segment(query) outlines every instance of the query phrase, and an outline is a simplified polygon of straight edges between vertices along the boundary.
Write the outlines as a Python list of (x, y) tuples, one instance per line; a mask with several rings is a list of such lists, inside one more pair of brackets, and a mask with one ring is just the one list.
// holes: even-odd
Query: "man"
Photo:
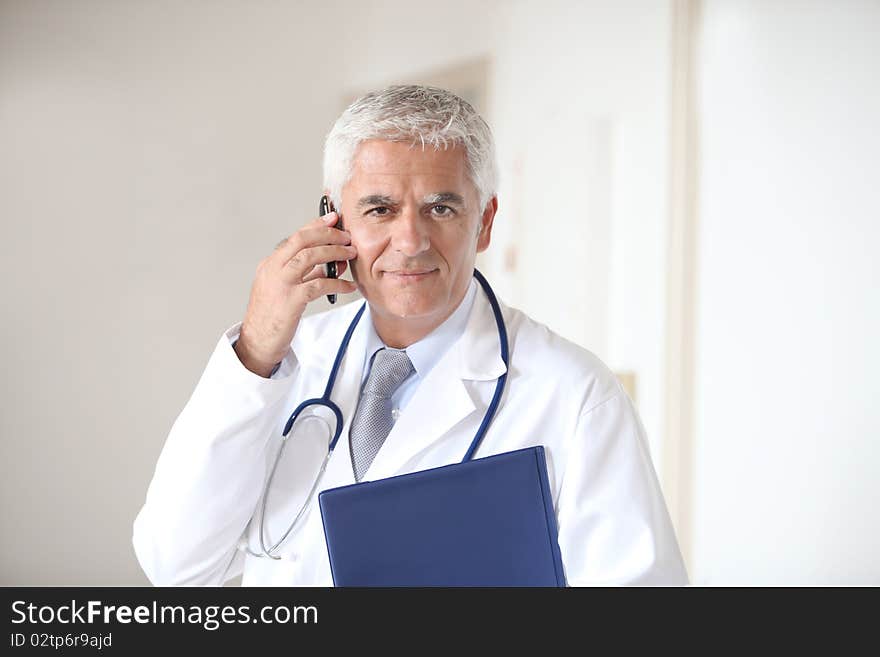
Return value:
[[(244, 585), (333, 585), (316, 491), (460, 462), (482, 421), (500, 375), (508, 373), (505, 395), (476, 455), (481, 457), (536, 445), (544, 445), (564, 569), (568, 584), (685, 584), (687, 578), (636, 411), (614, 376), (597, 358), (514, 309), (501, 305), (510, 343), (509, 368), (502, 362), (495, 320), (486, 295), (473, 277), (476, 254), (488, 248), (497, 207), (495, 154), (490, 129), (469, 104), (443, 89), (399, 85), (362, 97), (342, 114), (325, 141), (324, 186), (338, 211), (312, 221), (282, 242), (258, 267), (244, 320), (222, 336), (194, 393), (171, 430), (134, 530), (134, 549), (148, 577), (156, 584), (219, 584), (242, 572)], [(303, 318), (308, 303), (325, 295), (351, 293), (357, 289), (367, 304), (345, 352), (331, 395), (344, 419), (338, 447), (321, 469), (336, 419), (322, 407), (298, 420), (282, 449), (281, 435), (293, 408), (323, 392), (342, 338), (361, 302)], [(342, 274), (349, 263), (354, 282), (326, 277), (325, 264), (336, 261)]]

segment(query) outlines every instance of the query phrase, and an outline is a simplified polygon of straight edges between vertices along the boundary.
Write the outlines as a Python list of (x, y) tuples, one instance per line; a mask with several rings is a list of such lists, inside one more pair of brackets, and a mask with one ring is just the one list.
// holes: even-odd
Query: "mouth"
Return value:
[(423, 269), (405, 270), (385, 271), (384, 276), (390, 277), (394, 280), (404, 283), (411, 282), (417, 282), (425, 279), (439, 270), (435, 269)]

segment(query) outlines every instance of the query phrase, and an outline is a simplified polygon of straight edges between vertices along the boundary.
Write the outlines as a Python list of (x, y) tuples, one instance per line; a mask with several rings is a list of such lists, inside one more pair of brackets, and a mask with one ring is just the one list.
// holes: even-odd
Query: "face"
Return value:
[(351, 261), (352, 274), (361, 292), (370, 304), (375, 320), (391, 327), (431, 330), (448, 317), (461, 301), (472, 277), (476, 254), (488, 248), (497, 201), (494, 197), (485, 208), (480, 208), (477, 190), (467, 176), (465, 150), (458, 146), (442, 150), (401, 142), (371, 140), (362, 143), (356, 152), (350, 179), (343, 189), (341, 215), (357, 252), (357, 258)]

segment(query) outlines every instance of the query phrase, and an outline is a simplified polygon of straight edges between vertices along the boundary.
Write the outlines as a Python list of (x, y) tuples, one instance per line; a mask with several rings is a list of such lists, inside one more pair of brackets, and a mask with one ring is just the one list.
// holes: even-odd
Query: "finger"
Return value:
[(322, 223), (318, 220), (317, 224), (313, 222), (305, 226), (283, 240), (278, 244), (272, 258), (276, 260), (278, 265), (282, 266), (300, 250), (313, 246), (333, 244), (350, 244), (352, 235), (347, 231), (334, 228)]
[(316, 278), (321, 278), (326, 276), (325, 268), (324, 265), (317, 265), (302, 278), (303, 282), (307, 282)]
[[(326, 265), (317, 265), (303, 277), (303, 282), (311, 280), (315, 278), (323, 277), (327, 277)], [(345, 260), (336, 262), (337, 269), (336, 276), (340, 278), (347, 268), (347, 263)]]
[(311, 272), (316, 265), (323, 265), (329, 262), (352, 259), (358, 254), (355, 247), (351, 245), (333, 245), (331, 246), (316, 246), (303, 249), (296, 253), (284, 266), (282, 272), (285, 278), (294, 282), (303, 280), (306, 275)]
[(334, 279), (319, 277), (302, 284), (300, 288), (301, 293), (305, 296), (305, 301), (310, 302), (322, 296), (333, 294), (348, 294), (357, 290), (357, 285), (355, 282), (343, 279)]
[[(303, 277), (303, 282), (306, 282), (315, 278), (326, 277), (326, 270), (325, 265), (317, 265)], [(343, 260), (344, 261), (337, 261), (337, 277), (341, 277), (348, 268), (348, 262)]]
[(337, 221), (337, 217), (334, 212), (330, 214), (324, 215), (309, 222), (290, 235), (283, 238), (276, 244), (275, 248), (276, 250), (288, 244), (291, 240), (299, 235), (303, 230), (334, 225)]
[(325, 215), (318, 217), (313, 223), (320, 225), (334, 226), (338, 223), (339, 217), (338, 213), (334, 210)]
[[(311, 245), (307, 243), (310, 237), (315, 237), (312, 233), (305, 234), (305, 232), (316, 227), (305, 226), (294, 233), (284, 238), (277, 244), (275, 249), (269, 257), (275, 264), (276, 266), (281, 267), (301, 250)], [(330, 240), (333, 236), (326, 232), (325, 237)]]

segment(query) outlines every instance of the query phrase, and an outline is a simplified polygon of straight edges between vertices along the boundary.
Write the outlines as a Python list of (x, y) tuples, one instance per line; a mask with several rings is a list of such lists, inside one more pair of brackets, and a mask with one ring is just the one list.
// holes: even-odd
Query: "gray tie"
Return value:
[(414, 370), (411, 362), (405, 351), (390, 350), (383, 348), (376, 352), (350, 429), (350, 445), (353, 467), (356, 481), (360, 481), (378, 452), (393, 425), (391, 402), (391, 397), (397, 389)]

